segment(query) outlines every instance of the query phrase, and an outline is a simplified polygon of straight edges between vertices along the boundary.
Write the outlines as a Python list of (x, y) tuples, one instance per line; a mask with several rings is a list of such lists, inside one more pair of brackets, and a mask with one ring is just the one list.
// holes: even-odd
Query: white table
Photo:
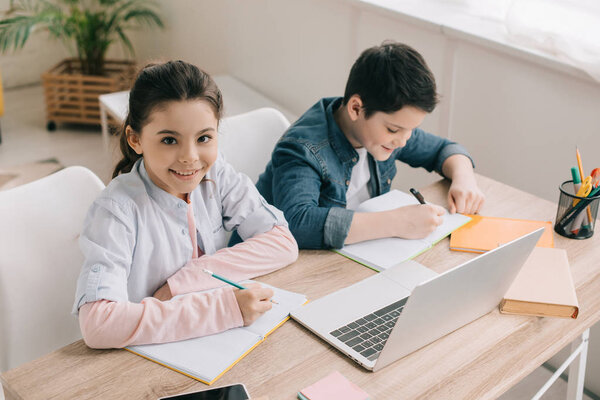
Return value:
[[(289, 121), (294, 122), (297, 118), (295, 115), (269, 98), (260, 93), (233, 77), (228, 75), (216, 75), (213, 78), (219, 87), (222, 93), (224, 101), (224, 109), (225, 113), (224, 117), (244, 113), (262, 107), (271, 107), (277, 109), (283, 113)], [(109, 139), (108, 122), (108, 115), (115, 119), (118, 123), (122, 124), (125, 120), (128, 111), (129, 91), (120, 91), (99, 96), (101, 122), (103, 139), (104, 144), (106, 149), (108, 146)]]

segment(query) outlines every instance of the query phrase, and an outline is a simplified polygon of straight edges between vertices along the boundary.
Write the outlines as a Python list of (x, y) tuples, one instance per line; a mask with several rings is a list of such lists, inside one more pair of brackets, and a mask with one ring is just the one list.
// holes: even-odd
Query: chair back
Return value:
[(221, 122), (220, 126), (219, 147), (226, 159), (237, 171), (245, 173), (255, 183), (271, 158), (271, 154), (277, 142), (289, 126), (289, 122), (281, 112), (272, 108), (261, 108), (249, 112), (225, 118)]
[(78, 244), (78, 240), (88, 208), (104, 187), (102, 181), (88, 169), (81, 167), (68, 167), (44, 178), (6, 191), (0, 191), (0, 371), (5, 371), (50, 352), (81, 338), (77, 318), (71, 314), (77, 280), (83, 260)]

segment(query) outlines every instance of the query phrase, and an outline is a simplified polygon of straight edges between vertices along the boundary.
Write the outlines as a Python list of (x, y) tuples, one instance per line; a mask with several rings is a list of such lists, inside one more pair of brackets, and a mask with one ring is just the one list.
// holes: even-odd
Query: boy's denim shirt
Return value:
[[(346, 209), (346, 193), (351, 177), (352, 169), (358, 160), (358, 155), (335, 121), (333, 115), (342, 102), (342, 97), (322, 99), (312, 107), (286, 131), (275, 147), (271, 160), (257, 182), (257, 189), (267, 201), (283, 211), (300, 248), (310, 249), (341, 248), (348, 234), (354, 212)], [(368, 153), (368, 158), (371, 177), (368, 186), (371, 198), (388, 192), (396, 172), (395, 159), (415, 167), (423, 167), (430, 171), (434, 170), (441, 174), (442, 165), (446, 158), (454, 154), (463, 154), (470, 158), (469, 154), (461, 145), (425, 132), (415, 128), (405, 147), (396, 149), (387, 161), (377, 161)]]

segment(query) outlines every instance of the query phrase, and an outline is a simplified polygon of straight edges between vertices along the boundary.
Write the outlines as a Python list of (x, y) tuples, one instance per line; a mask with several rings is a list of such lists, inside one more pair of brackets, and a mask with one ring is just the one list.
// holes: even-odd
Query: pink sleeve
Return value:
[(151, 297), (145, 298), (141, 303), (121, 302), (102, 300), (84, 304), (79, 311), (79, 323), (84, 340), (90, 348), (119, 348), (132, 345), (170, 342), (213, 334), (244, 325), (242, 316), (232, 288), (226, 287), (209, 293), (192, 293), (164, 302)]
[(221, 249), (211, 255), (206, 255), (193, 259), (167, 280), (171, 292), (173, 296), (180, 294), (195, 292), (225, 285), (224, 283), (202, 272), (204, 268), (235, 281), (241, 281), (269, 273), (288, 265), (295, 261), (298, 256), (298, 246), (289, 229), (283, 226), (276, 226), (270, 231), (253, 237), (232, 247)]

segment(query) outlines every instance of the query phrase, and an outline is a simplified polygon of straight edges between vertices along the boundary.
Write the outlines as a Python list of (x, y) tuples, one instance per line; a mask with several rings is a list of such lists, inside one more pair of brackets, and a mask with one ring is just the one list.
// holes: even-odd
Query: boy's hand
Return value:
[(421, 205), (414, 205), (402, 207), (389, 211), (390, 215), (389, 221), (395, 230), (393, 236), (408, 239), (417, 239), (424, 238), (436, 229), (443, 221), (442, 217), (445, 213), (445, 209), (439, 206), (431, 204), (425, 204)]
[(270, 300), (274, 293), (272, 289), (263, 287), (260, 285), (255, 283), (253, 284), (248, 284), (246, 289), (242, 290), (235, 290), (234, 293), (236, 298), (243, 318), (244, 326), (250, 325), (263, 314), (272, 308), (272, 304)]
[(448, 193), (448, 201), (449, 211), (452, 215), (457, 212), (464, 214), (476, 214), (481, 208), (485, 199), (484, 195), (477, 185), (473, 174), (465, 174), (465, 176), (458, 176), (454, 177), (450, 186)]
[(169, 287), (168, 283), (166, 283), (158, 289), (153, 295), (153, 297), (154, 297), (161, 301), (167, 301), (171, 299), (173, 297)]

